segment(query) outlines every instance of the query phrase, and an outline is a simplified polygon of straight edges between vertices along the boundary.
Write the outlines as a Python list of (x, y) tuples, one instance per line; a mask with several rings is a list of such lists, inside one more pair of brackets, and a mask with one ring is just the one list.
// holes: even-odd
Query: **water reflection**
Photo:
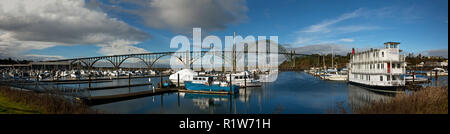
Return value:
[[(315, 77), (302, 72), (280, 72), (276, 81), (271, 83), (266, 83), (261, 87), (241, 88), (238, 94), (230, 96), (226, 95), (195, 94), (187, 93), (173, 93), (147, 97), (93, 106), (94, 108), (113, 113), (132, 113), (145, 114), (149, 113), (188, 114), (229, 114), (227, 113), (239, 114), (256, 113), (254, 114), (267, 113), (297, 114), (306, 113), (327, 113), (332, 109), (336, 108), (337, 103), (342, 103), (347, 112), (356, 107), (366, 106), (372, 102), (386, 100), (393, 98), (396, 94), (375, 92), (356, 86), (347, 84), (346, 82), (334, 82), (321, 80)], [(113, 90), (93, 92), (94, 95), (99, 95), (120, 92), (136, 91), (145, 90), (151, 90), (150, 87), (145, 86), (143, 87), (137, 87)], [(141, 79), (141, 82), (146, 82), (146, 79)], [(157, 82), (157, 80), (152, 80), (152, 82)], [(445, 78), (439, 78), (445, 81)]]
[(369, 106), (371, 103), (381, 101), (387, 101), (391, 99), (397, 95), (397, 93), (381, 92), (374, 91), (369, 89), (349, 84), (348, 89), (348, 104), (352, 109)]

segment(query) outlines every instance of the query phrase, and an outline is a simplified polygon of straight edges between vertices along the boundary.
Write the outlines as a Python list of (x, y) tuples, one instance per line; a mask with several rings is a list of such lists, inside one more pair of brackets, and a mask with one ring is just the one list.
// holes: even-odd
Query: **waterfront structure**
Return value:
[(355, 53), (355, 51), (353, 48), (352, 57), (350, 60), (349, 83), (372, 88), (378, 89), (395, 90), (401, 87), (405, 86), (405, 80), (401, 76), (406, 73), (405, 65), (406, 67), (405, 57), (402, 55), (400, 55), (401, 50), (399, 48), (400, 43), (396, 42), (386, 42), (383, 49), (371, 49), (367, 51), (359, 52)]

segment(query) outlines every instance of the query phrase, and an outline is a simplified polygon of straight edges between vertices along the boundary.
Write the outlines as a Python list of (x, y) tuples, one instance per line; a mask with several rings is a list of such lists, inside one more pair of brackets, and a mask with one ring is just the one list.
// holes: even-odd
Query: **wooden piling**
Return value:
[(229, 91), (231, 95), (232, 85), (232, 74), (230, 73), (229, 77), (230, 75), (230, 84), (229, 87), (230, 85), (230, 90)]
[(177, 86), (179, 89), (180, 85), (180, 74), (178, 72), (177, 77)]
[(245, 90), (247, 87), (246, 82), (247, 76), (245, 73), (244, 80), (244, 84)]
[(161, 72), (159, 72), (160, 80), (160, 85), (162, 89), (163, 87), (163, 81)]
[(437, 87), (438, 83), (438, 70), (435, 70), (435, 84)]
[(244, 80), (244, 89), (245, 87), (244, 91), (244, 95), (246, 95), (247, 83), (246, 85), (247, 75), (245, 73)]
[(89, 73), (89, 75), (88, 78), (89, 76), (88, 81), (88, 88), (91, 88), (91, 75)]
[(130, 87), (131, 83), (131, 74), (128, 74), (128, 84)]

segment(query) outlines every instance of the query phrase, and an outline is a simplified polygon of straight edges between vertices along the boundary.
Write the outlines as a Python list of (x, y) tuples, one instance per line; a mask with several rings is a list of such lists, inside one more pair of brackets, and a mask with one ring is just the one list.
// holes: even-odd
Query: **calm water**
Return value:
[[(94, 106), (93, 108), (102, 110), (113, 113), (130, 113), (137, 114), (166, 113), (178, 113), (182, 114), (201, 113), (280, 113), (328, 113), (330, 110), (337, 109), (337, 105), (342, 104), (343, 107), (349, 110), (351, 106), (357, 106), (364, 105), (374, 100), (386, 99), (393, 96), (390, 94), (380, 94), (369, 91), (365, 89), (350, 85), (344, 82), (340, 82), (324, 81), (302, 72), (281, 72), (278, 76), (278, 80), (272, 83), (268, 83), (258, 88), (253, 88), (241, 89), (239, 94), (234, 96), (222, 95), (210, 95), (182, 93), (174, 93), (148, 97)], [(121, 89), (126, 91), (129, 89)], [(106, 90), (103, 92), (111, 92)]]
[[(374, 92), (370, 90), (356, 86), (350, 85), (345, 82), (324, 81), (303, 72), (280, 72), (276, 81), (271, 83), (267, 83), (260, 87), (254, 88), (240, 89), (239, 94), (231, 96), (227, 95), (214, 95), (181, 93), (173, 93), (147, 97), (93, 106), (93, 108), (105, 111), (109, 113), (153, 114), (151, 113), (188, 114), (231, 113), (235, 114), (248, 113), (281, 113), (285, 114), (320, 113), (328, 113), (344, 107), (348, 112), (353, 107), (365, 106), (373, 101), (389, 99), (395, 96), (395, 94)], [(139, 86), (141, 87), (122, 88), (84, 92), (80, 94), (91, 96), (97, 96), (110, 95), (152, 90), (152, 86)], [(92, 83), (90, 87), (97, 87), (119, 85), (128, 85), (128, 79), (121, 79), (103, 83)], [(87, 88), (89, 84), (66, 84), (64, 85), (58, 85), (59, 88), (63, 87), (70, 88)], [(148, 78), (131, 79), (131, 84), (149, 83)], [(438, 85), (443, 86), (448, 85), (448, 76), (439, 78)], [(151, 78), (154, 85), (160, 81), (159, 77)], [(51, 86), (55, 87), (57, 85), (47, 85), (47, 88)], [(167, 76), (162, 78), (167, 81)]]

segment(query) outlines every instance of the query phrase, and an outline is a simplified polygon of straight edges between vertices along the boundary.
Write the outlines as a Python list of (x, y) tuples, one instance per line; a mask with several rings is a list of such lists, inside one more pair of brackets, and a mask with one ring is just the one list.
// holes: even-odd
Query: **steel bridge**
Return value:
[[(176, 58), (183, 64), (188, 67), (189, 67), (196, 61), (207, 54), (211, 54), (215, 56), (221, 57), (224, 63), (228, 62), (233, 64), (233, 71), (236, 67), (236, 60), (241, 58), (245, 58), (245, 55), (251, 53), (258, 54), (258, 52), (238, 51), (221, 51), (217, 52), (211, 51), (187, 51), (183, 52), (177, 51), (179, 52), (160, 52), (148, 53), (132, 54), (116, 55), (106, 56), (88, 57), (68, 59), (57, 60), (45, 61), (46, 62), (65, 62), (69, 63), (71, 69), (75, 63), (84, 65), (83, 66), (89, 68), (87, 69), (92, 69), (97, 62), (102, 61), (106, 61), (112, 64), (113, 68), (119, 69), (123, 63), (129, 59), (134, 58), (141, 62), (145, 64), (146, 68), (152, 69), (155, 64), (163, 57), (167, 56), (171, 56)], [(264, 53), (269, 55), (272, 54), (276, 54), (284, 56), (288, 60), (293, 62), (292, 67), (295, 67), (295, 57), (304, 56), (309, 56), (305, 54), (296, 54), (295, 51), (280, 51), (282, 52), (274, 53), (270, 52)], [(269, 58), (269, 56), (266, 57)]]

